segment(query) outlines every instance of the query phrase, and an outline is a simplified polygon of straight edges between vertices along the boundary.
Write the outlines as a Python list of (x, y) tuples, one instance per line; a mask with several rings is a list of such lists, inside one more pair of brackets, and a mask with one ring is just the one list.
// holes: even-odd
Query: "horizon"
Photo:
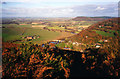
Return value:
[(6, 17), (2, 16), (1, 18), (70, 18), (83, 17), (94, 17), (92, 18), (97, 17), (108, 17), (115, 18), (113, 17), (118, 18), (118, 16), (81, 16), (69, 17)]
[(96, 17), (103, 16), (118, 17), (118, 2), (91, 2), (89, 3), (84, 1), (78, 2), (48, 2), (50, 1), (42, 2), (32, 2), (34, 3), (30, 2), (9, 2), (5, 1), (7, 2), (2, 2), (2, 17), (75, 17), (79, 16)]

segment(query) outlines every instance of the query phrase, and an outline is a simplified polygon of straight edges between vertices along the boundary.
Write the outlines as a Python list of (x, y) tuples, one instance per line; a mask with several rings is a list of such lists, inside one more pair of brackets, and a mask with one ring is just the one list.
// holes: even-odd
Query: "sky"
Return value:
[(2, 0), (1, 5), (2, 3), (2, 17), (69, 17), (86, 16), (112, 16), (117, 17), (118, 15), (118, 0), (105, 0), (107, 1), (103, 0), (100, 0), (100, 2), (97, 0)]

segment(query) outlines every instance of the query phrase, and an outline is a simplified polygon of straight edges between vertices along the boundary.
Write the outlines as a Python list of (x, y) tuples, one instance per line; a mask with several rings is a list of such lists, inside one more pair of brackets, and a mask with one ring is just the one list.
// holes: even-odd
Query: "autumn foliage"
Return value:
[[(25, 77), (29, 78), (29, 76), (33, 77), (34, 78), (44, 78), (51, 77), (53, 78), (64, 77), (68, 78), (69, 76), (70, 68), (69, 70), (71, 57), (73, 55), (69, 55), (73, 53), (68, 53), (64, 51), (60, 53), (60, 50), (58, 49), (55, 50), (55, 49), (44, 47), (44, 48), (38, 45), (26, 45), (28, 44), (16, 45), (11, 43), (10, 42), (8, 47), (5, 45), (8, 45), (8, 43), (3, 43), (3, 55), (2, 53), (3, 58), (2, 63), (3, 61), (3, 70), (2, 74), (3, 78), (9, 77), (16, 78), (21, 77)], [(65, 74), (61, 76), (60, 73), (61, 73)], [(58, 75), (54, 75), (57, 73), (59, 73)], [(62, 65), (61, 63), (62, 61)]]

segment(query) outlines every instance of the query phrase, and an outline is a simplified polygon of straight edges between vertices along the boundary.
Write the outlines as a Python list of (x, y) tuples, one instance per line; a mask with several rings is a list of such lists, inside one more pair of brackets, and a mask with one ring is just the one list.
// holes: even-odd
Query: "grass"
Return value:
[[(59, 32), (55, 31), (57, 32), (49, 31), (45, 30), (40, 28), (41, 27), (31, 27), (31, 25), (30, 24), (24, 25), (10, 24), (2, 24), (7, 28), (3, 28), (2, 31), (3, 41), (6, 42), (6, 41), (21, 40), (21, 39), (24, 40), (20, 37), (29, 36), (38, 35), (41, 37), (37, 39), (34, 39), (30, 42), (40, 44), (50, 40), (53, 40), (63, 38), (67, 36), (73, 35), (69, 33)], [(57, 29), (64, 30), (64, 27), (59, 27), (55, 26), (57, 27), (48, 27), (52, 29)], [(23, 42), (14, 42), (17, 43), (29, 43), (25, 41)]]
[(105, 36), (114, 37), (114, 34), (112, 33), (108, 33), (104, 31), (94, 30), (92, 31), (96, 31), (97, 34)]
[(2, 24), (2, 27), (13, 27), (17, 26), (17, 24)]
[(52, 40), (58, 36), (60, 35), (60, 33), (51, 31), (43, 30), (44, 29), (40, 29), (36, 28), (38, 29), (34, 28), (28, 28), (25, 33), (24, 36), (26, 36), (39, 35), (41, 37), (37, 39), (35, 39), (31, 42), (36, 43), (40, 43), (42, 41)]
[(65, 47), (65, 43), (60, 43), (55, 45), (60, 48), (64, 48)]
[[(109, 30), (110, 32), (114, 33), (117, 31), (114, 30)], [(120, 37), (120, 30), (118, 31), (117, 32), (119, 35)]]
[(56, 26), (54, 27), (46, 27), (49, 29), (54, 29), (65, 30), (65, 27), (60, 27)]
[(31, 27), (33, 25), (29, 24), (25, 24), (27, 25), (17, 25), (17, 27)]
[(75, 33), (79, 33), (77, 30)]
[(13, 24), (2, 24), (3, 27), (31, 27), (33, 25), (29, 24), (21, 25)]
[(113, 30), (107, 30), (113, 33), (117, 32), (114, 30)]
[(20, 39), (21, 33), (23, 33), (23, 29), (21, 28), (4, 28), (3, 27), (2, 32), (3, 41), (15, 40)]
[(3, 28), (2, 31), (3, 41), (6, 41), (4, 42), (12, 40), (12, 41), (15, 40), (19, 40), (23, 38), (20, 38), (24, 36), (28, 36), (39, 35), (40, 37), (40, 38), (32, 40), (32, 43), (39, 43), (44, 42), (49, 40), (53, 40), (54, 39), (60, 35), (60, 33), (58, 32), (49, 31), (38, 28), (26, 27), (16, 27), (12, 28)]
[(118, 31), (117, 31), (120, 37), (120, 30)]
[(73, 49), (73, 45), (71, 44), (67, 44), (63, 42), (64, 43), (59, 43), (54, 46), (58, 46), (56, 47), (61, 48), (67, 47)]

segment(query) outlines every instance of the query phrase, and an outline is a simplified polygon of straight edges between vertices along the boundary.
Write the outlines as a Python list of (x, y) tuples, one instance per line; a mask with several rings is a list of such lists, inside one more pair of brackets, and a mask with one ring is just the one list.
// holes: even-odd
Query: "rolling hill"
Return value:
[(97, 23), (92, 25), (86, 29), (82, 31), (76, 35), (75, 34), (72, 38), (71, 36), (71, 40), (79, 42), (90, 43), (95, 43), (99, 41), (100, 40), (105, 39), (109, 39), (107, 40), (114, 38), (118, 39), (120, 35), (120, 28), (118, 22), (119, 24), (118, 20), (119, 21), (118, 19), (120, 18), (111, 18), (113, 19), (109, 19), (102, 21), (101, 21)]
[[(58, 79), (65, 78), (71, 79), (78, 78), (93, 78), (97, 79), (99, 76), (99, 78), (103, 78), (110, 79), (110, 78), (119, 79), (120, 77), (120, 54), (119, 50), (120, 46), (119, 47), (120, 40), (119, 42), (120, 36), (119, 38), (120, 35), (119, 18), (111, 18), (113, 19), (108, 19), (97, 23), (92, 25), (88, 28), (75, 35), (68, 39), (68, 42), (70, 40), (72, 41), (81, 43), (80, 48), (78, 44), (79, 49), (81, 49), (83, 44), (85, 46), (84, 49), (86, 49), (82, 52), (70, 50), (64, 50), (57, 47), (54, 44), (50, 43), (45, 43), (44, 46), (36, 44), (16, 44), (4, 42), (2, 44), (3, 49), (2, 52), (2, 70), (3, 68), (2, 74), (2, 78), (5, 79), (9, 77), (10, 78), (44, 78), (42, 79), (51, 78), (55, 79), (54, 78)], [(98, 48), (93, 47), (90, 45), (95, 45), (98, 44), (102, 47)], [(28, 33), (31, 30), (29, 29)], [(12, 33), (11, 31), (8, 32)]]
[(104, 16), (102, 17), (77, 17), (72, 19), (72, 20), (77, 21), (100, 21), (111, 18), (113, 17), (108, 17)]

